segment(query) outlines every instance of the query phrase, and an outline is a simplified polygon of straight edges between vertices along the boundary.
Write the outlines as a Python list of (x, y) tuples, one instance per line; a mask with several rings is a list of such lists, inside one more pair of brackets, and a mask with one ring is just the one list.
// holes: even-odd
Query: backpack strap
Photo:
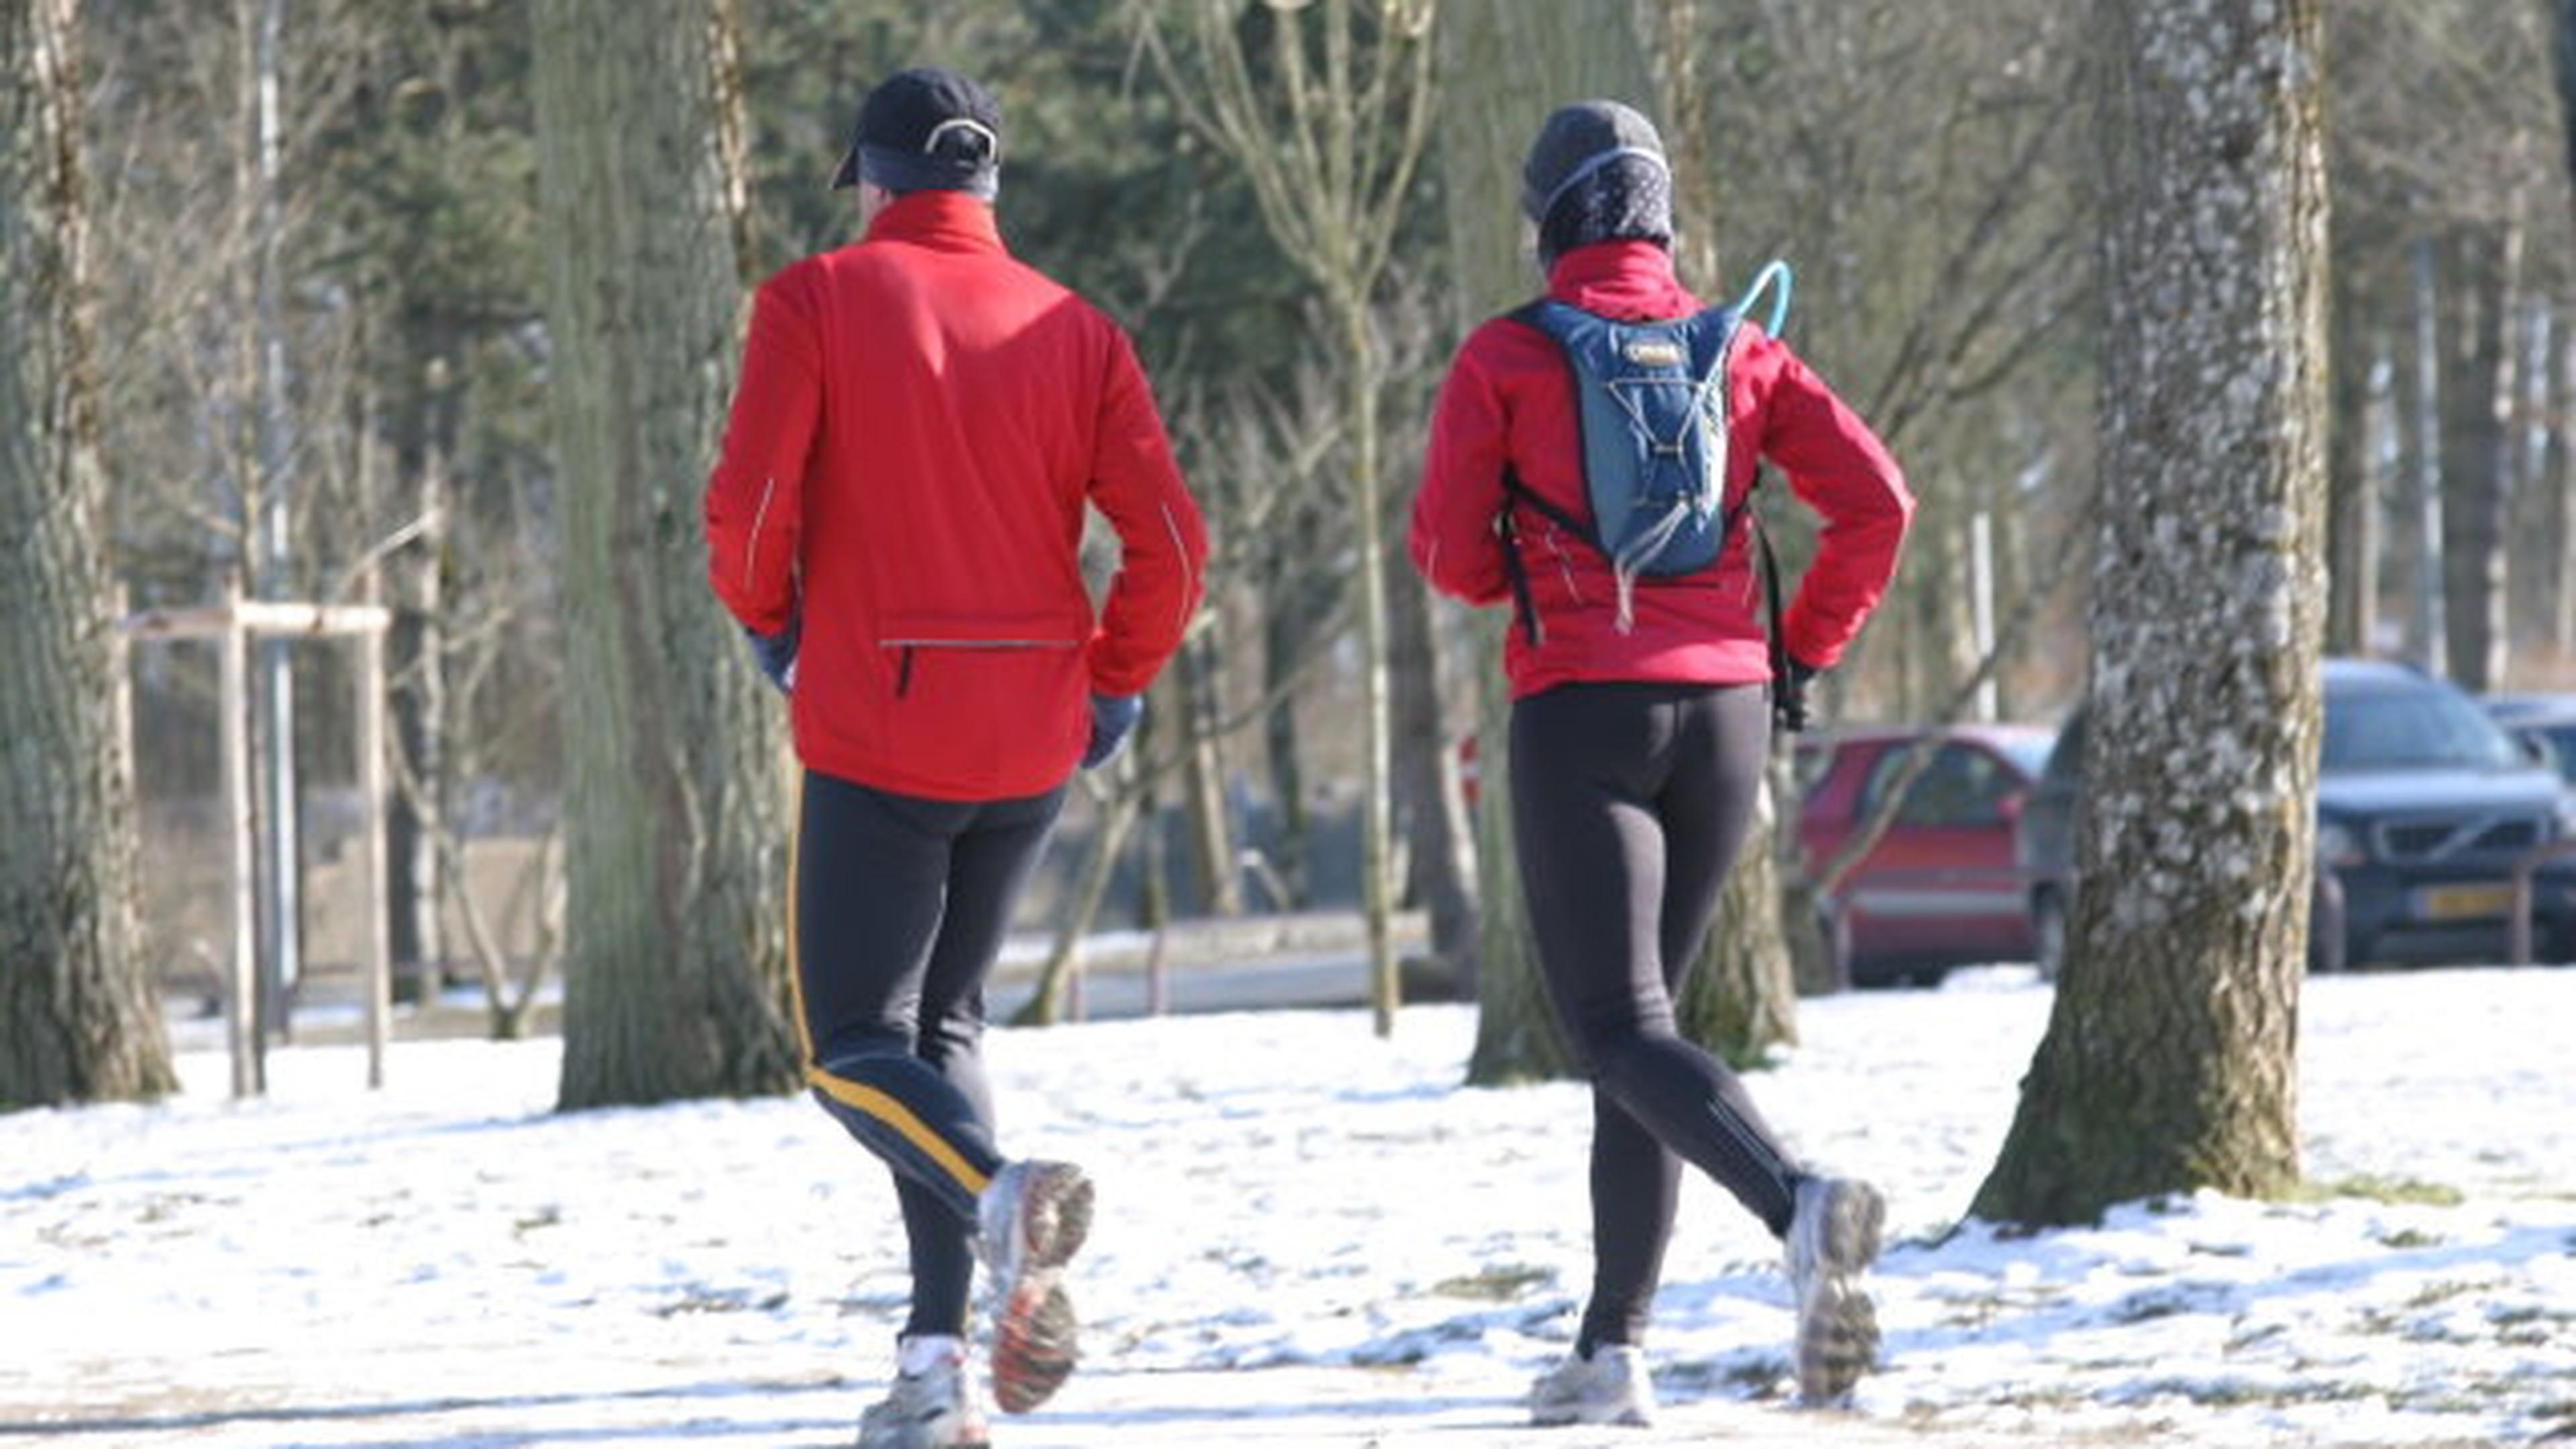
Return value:
[(1539, 499), (1522, 484), (1515, 469), (1506, 462), (1502, 480), (1506, 503), (1495, 522), (1503, 548), (1506, 571), (1514, 602), (1514, 610), (1528, 644), (1534, 648), (1544, 641), (1526, 568), (1521, 558), (1514, 510), (1523, 501), (1553, 513), (1554, 509)]
[[(1516, 510), (1525, 505), (1606, 557), (1611, 557), (1592, 518), (1579, 516), (1530, 489), (1507, 462), (1501, 479), (1506, 505), (1497, 520), (1516, 613), (1527, 642), (1535, 648), (1544, 637), (1527, 571), (1519, 553)], [(1740, 335), (1737, 327), (1767, 290), (1774, 292), (1765, 330), (1776, 337), (1789, 305), (1794, 280), (1785, 263), (1774, 260), (1760, 270), (1739, 301), (1730, 306), (1708, 308), (1688, 321), (1698, 324), (1719, 316), (1721, 333), (1703, 387), (1724, 387)], [(1759, 468), (1745, 495), (1724, 510), (1715, 556), (1721, 558), (1740, 520), (1751, 529), (1765, 596), (1767, 650), (1775, 678), (1786, 678), (1782, 591), (1776, 554), (1752, 504), (1764, 474)], [(1577, 365), (1570, 349), (1545, 315), (1548, 309), (1568, 306), (1543, 295), (1503, 315), (1538, 332), (1557, 345), (1578, 394), (1575, 414), (1580, 457), (1584, 424)]]

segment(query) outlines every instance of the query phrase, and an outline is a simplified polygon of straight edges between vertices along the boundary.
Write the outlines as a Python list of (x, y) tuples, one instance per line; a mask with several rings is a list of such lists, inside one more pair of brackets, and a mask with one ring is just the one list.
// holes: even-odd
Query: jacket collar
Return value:
[(878, 212), (867, 229), (864, 241), (906, 241), (939, 250), (1006, 252), (991, 203), (955, 190), (928, 189), (903, 193)]
[(1666, 319), (1690, 315), (1700, 310), (1702, 303), (1677, 280), (1671, 253), (1657, 243), (1640, 240), (1618, 240), (1578, 247), (1561, 255), (1549, 273), (1548, 292), (1551, 298), (1599, 315), (1625, 320)]

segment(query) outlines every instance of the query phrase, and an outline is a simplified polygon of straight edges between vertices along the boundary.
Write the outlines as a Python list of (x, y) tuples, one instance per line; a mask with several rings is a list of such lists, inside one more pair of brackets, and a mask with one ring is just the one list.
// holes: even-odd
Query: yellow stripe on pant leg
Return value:
[(809, 1082), (833, 1098), (888, 1125), (974, 1196), (980, 1196), (991, 1181), (901, 1102), (880, 1090), (813, 1068), (806, 1073)]
[(814, 1051), (802, 986), (803, 963), (799, 927), (801, 904), (801, 841), (803, 830), (807, 771), (798, 770), (788, 860), (786, 942), (791, 1004), (801, 1065), (810, 1071), (814, 1062)]

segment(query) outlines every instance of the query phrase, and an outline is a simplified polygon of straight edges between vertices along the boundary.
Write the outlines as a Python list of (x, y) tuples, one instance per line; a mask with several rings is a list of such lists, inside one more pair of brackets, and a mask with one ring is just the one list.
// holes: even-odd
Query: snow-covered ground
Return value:
[[(1883, 1184), (1900, 1234), (1877, 1278), (1888, 1360), (1846, 1413), (1787, 1405), (1787, 1299), (1768, 1236), (1712, 1186), (1691, 1185), (1649, 1348), (1667, 1410), (1654, 1431), (1526, 1430), (1517, 1401), (1529, 1377), (1565, 1348), (1588, 1271), (1580, 1088), (1460, 1089), (1474, 1019), (1465, 1008), (1409, 1009), (1390, 1044), (1348, 1011), (1201, 1016), (994, 1034), (1006, 1147), (1082, 1161), (1099, 1180), (1103, 1215), (1076, 1274), (1087, 1366), (1041, 1413), (995, 1426), (1007, 1446), (1348, 1445), (1581, 1446), (1673, 1443), (2511, 1443), (2576, 1435), (2576, 970), (2468, 970), (2316, 979), (2303, 997), (2302, 1109), (2313, 1198), (2273, 1205), (2205, 1197), (2125, 1207), (2100, 1228), (2016, 1238), (1957, 1223), (2003, 1136), (2051, 998), (2025, 971), (1969, 972), (1940, 992), (1872, 993), (1804, 1005), (1804, 1047), (1753, 1085), (1769, 1116), (1810, 1158)], [(802, 1098), (552, 1116), (557, 1044), (398, 1043), (386, 1091), (368, 1094), (356, 1049), (304, 1047), (273, 1054), (268, 1098), (233, 1104), (219, 1053), (185, 1053), (186, 1093), (165, 1104), (0, 1116), (0, 1443), (441, 1446), (842, 1444), (884, 1376), (906, 1285), (891, 1193), (879, 1169)]]

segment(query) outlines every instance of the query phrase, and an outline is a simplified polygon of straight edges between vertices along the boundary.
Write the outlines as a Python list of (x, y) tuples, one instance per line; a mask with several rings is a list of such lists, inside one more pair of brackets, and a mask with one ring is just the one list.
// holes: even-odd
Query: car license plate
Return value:
[(2452, 921), (2506, 916), (2512, 905), (2512, 887), (2508, 884), (2472, 884), (2422, 888), (2417, 893), (2417, 914), (2420, 919), (2431, 921)]

